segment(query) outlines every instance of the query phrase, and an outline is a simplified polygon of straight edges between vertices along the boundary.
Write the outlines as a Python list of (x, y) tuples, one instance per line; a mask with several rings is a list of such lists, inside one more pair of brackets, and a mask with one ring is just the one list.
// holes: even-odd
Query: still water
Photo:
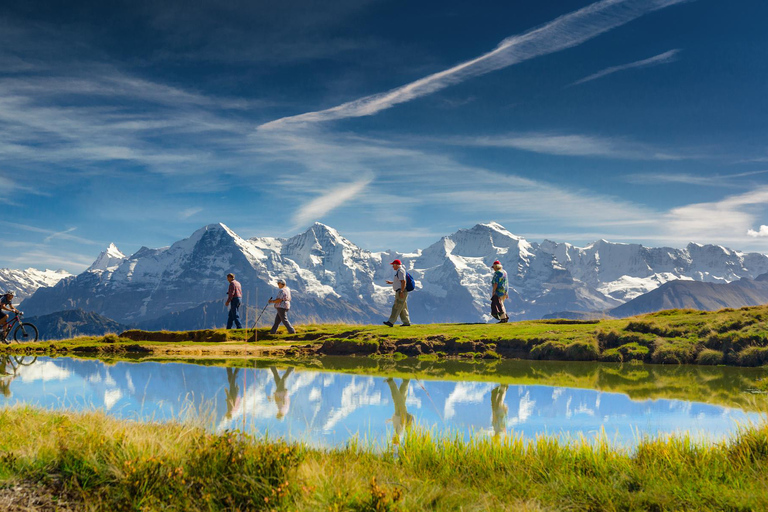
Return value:
[(735, 432), (739, 424), (762, 421), (766, 398), (754, 388), (766, 377), (766, 369), (628, 367), (582, 363), (508, 361), (491, 365), (459, 363), (394, 363), (382, 364), (338, 358), (303, 366), (270, 366), (267, 361), (239, 361), (239, 368), (184, 363), (124, 362), (109, 364), (101, 361), (66, 358), (4, 358), (0, 362), (0, 404), (7, 406), (24, 403), (54, 409), (100, 409), (115, 417), (146, 421), (184, 418), (191, 410), (215, 431), (239, 429), (326, 447), (344, 445), (352, 436), (380, 445), (411, 424), (466, 436), (522, 435), (529, 439), (545, 433), (570, 440), (582, 436), (593, 438), (602, 431), (616, 445), (633, 446), (643, 436), (687, 432), (700, 439), (720, 440)]

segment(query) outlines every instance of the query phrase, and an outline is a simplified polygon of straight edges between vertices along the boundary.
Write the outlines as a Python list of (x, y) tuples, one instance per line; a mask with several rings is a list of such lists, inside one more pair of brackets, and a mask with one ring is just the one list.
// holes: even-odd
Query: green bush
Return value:
[(693, 361), (693, 347), (689, 344), (688, 340), (683, 340), (679, 339), (672, 343), (660, 338), (655, 342), (655, 349), (651, 357), (652, 362), (658, 364), (685, 364)]
[(617, 348), (618, 352), (622, 354), (623, 361), (638, 360), (644, 360), (650, 352), (649, 348), (636, 342), (630, 342), (632, 343), (627, 343)]
[(569, 344), (565, 348), (565, 359), (573, 361), (593, 361), (599, 359), (599, 350), (596, 342), (580, 340), (581, 341), (575, 341)]
[(723, 363), (724, 358), (724, 354), (719, 351), (708, 349), (704, 349), (698, 354), (697, 359), (697, 364), (702, 365), (718, 365)]
[(600, 354), (600, 360), (606, 362), (616, 362), (620, 363), (623, 362), (623, 356), (616, 347), (611, 349), (607, 349)]
[(768, 347), (749, 347), (738, 353), (738, 361), (741, 366), (760, 366), (768, 363)]
[(532, 359), (545, 360), (553, 359), (555, 360), (564, 358), (565, 352), (565, 348), (563, 344), (559, 342), (550, 340), (535, 346), (531, 349), (530, 354)]

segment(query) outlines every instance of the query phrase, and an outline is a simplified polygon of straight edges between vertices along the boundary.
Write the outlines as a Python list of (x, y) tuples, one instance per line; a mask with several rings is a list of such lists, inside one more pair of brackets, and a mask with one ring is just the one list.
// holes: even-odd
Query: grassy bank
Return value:
[(399, 357), (485, 359), (507, 359), (627, 362), (635, 361), (658, 364), (681, 364), (755, 366), (768, 365), (768, 305), (710, 312), (691, 310), (670, 310), (622, 320), (579, 321), (559, 320), (524, 321), (505, 324), (432, 324), (400, 327), (345, 325), (302, 325), (295, 335), (270, 335), (266, 329), (259, 329), (257, 343), (245, 343), (250, 333), (243, 331), (212, 330), (180, 332), (158, 332), (130, 331), (117, 335), (0, 347), (0, 353), (34, 353), (39, 354), (74, 353), (118, 354), (259, 355), (292, 356), (341, 355)]
[(197, 426), (173, 423), (148, 425), (114, 420), (100, 413), (73, 414), (44, 412), (26, 407), (0, 411), (0, 462), (0, 503), (12, 503), (14, 492), (40, 495), (64, 509), (126, 510), (524, 510), (766, 510), (768, 502), (768, 426), (747, 427), (731, 441), (704, 448), (684, 438), (643, 441), (635, 452), (614, 449), (603, 443), (565, 445), (552, 439), (541, 439), (534, 445), (517, 438), (497, 440), (483, 437), (471, 442), (433, 438), (427, 433), (410, 433), (403, 439), (396, 458), (391, 446), (379, 453), (357, 446), (327, 451), (230, 434), (212, 435)]

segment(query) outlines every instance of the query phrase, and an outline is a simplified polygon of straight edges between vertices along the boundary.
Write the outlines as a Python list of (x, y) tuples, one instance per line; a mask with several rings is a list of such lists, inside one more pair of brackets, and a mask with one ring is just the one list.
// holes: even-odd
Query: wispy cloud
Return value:
[(728, 196), (721, 200), (712, 202), (696, 203), (672, 209), (663, 217), (661, 225), (666, 232), (674, 234), (679, 237), (694, 241), (716, 241), (736, 235), (746, 240), (745, 235), (754, 230), (752, 228), (756, 223), (758, 215), (764, 215), (766, 206), (768, 202), (768, 185), (763, 185), (749, 192)]
[(653, 57), (621, 65), (610, 67), (588, 76), (569, 85), (572, 86), (578, 85), (604, 77), (614, 73), (630, 69), (634, 69), (645, 68), (670, 63), (676, 61), (680, 52), (680, 49), (674, 49)]
[(61, 231), (57, 231), (19, 223), (0, 220), (0, 225), (4, 225), (14, 229), (19, 229), (25, 231), (39, 233), (47, 235), (43, 240), (44, 242), (48, 242), (54, 239), (63, 239), (89, 245), (102, 245), (102, 242), (97, 242), (73, 235), (69, 234), (77, 228), (71, 228)]
[(626, 181), (633, 184), (648, 185), (655, 185), (659, 183), (675, 183), (700, 186), (723, 187), (736, 187), (745, 184), (739, 179), (766, 174), (768, 170), (761, 170), (748, 172), (720, 175), (698, 175), (687, 173), (654, 173), (634, 174), (626, 176)]
[(336, 186), (322, 195), (311, 200), (299, 208), (294, 215), (293, 219), (296, 227), (302, 226), (310, 222), (321, 219), (325, 215), (336, 208), (358, 196), (373, 180), (373, 176), (369, 176), (361, 180), (349, 184)]
[(193, 208), (188, 208), (183, 210), (179, 212), (179, 218), (183, 220), (189, 219), (191, 217), (203, 211), (203, 208), (197, 207), (191, 207)]
[(506, 135), (450, 138), (445, 141), (449, 143), (471, 146), (508, 148), (544, 154), (568, 156), (597, 157), (640, 160), (680, 160), (686, 157), (648, 145), (631, 141), (617, 137), (603, 137), (590, 135), (572, 134), (528, 133), (514, 133)]
[(649, 13), (687, 0), (603, 0), (571, 13), (560, 17), (536, 29), (505, 39), (492, 51), (448, 69), (431, 75), (387, 92), (364, 97), (329, 109), (283, 118), (261, 125), (260, 129), (273, 129), (290, 124), (302, 124), (373, 115), (380, 111), (411, 100), (428, 95), (448, 87), (482, 75), (538, 57), (573, 47)]
[(757, 231), (752, 229), (747, 230), (747, 235), (754, 238), (763, 237), (768, 237), (768, 225), (761, 225), (759, 229)]

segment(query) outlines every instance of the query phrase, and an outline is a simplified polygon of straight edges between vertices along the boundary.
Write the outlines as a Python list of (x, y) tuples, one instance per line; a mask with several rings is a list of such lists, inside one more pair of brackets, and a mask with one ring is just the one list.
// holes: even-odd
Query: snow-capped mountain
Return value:
[(287, 239), (265, 237), (244, 239), (222, 224), (213, 224), (199, 229), (188, 238), (162, 249), (143, 248), (127, 257), (112, 244), (89, 269), (77, 276), (69, 277), (51, 288), (41, 289), (27, 301), (26, 308), (35, 315), (76, 308), (93, 311), (124, 323), (151, 325), (152, 321), (164, 323), (205, 315), (201, 325), (222, 325), (226, 312), (202, 304), (224, 300), (227, 287), (225, 275), (234, 271), (251, 306), (264, 304), (275, 292), (276, 279), (284, 277), (294, 293), (294, 317), (302, 321), (378, 322), (388, 312), (392, 298), (390, 261), (399, 257), (418, 283), (408, 303), (414, 322), (487, 321), (490, 298), (491, 263), (498, 258), (508, 272), (511, 287), (508, 310), (515, 319), (538, 318), (555, 311), (600, 311), (614, 308), (669, 281), (682, 279), (718, 283), (756, 277), (768, 271), (768, 256), (757, 253), (748, 254), (712, 245), (689, 244), (685, 249), (647, 248), (637, 244), (618, 244), (602, 240), (582, 248), (555, 242), (530, 243), (496, 223), (480, 224), (444, 237), (425, 249), (412, 253), (384, 252), (374, 253), (360, 248), (333, 229), (318, 222), (303, 233)]
[(62, 270), (45, 270), (43, 271), (32, 268), (24, 270), (0, 269), (0, 292), (4, 292), (10, 290), (14, 290), (16, 294), (14, 303), (19, 304), (34, 293), (38, 289), (42, 287), (51, 287), (58, 283), (61, 279), (72, 276), (69, 272)]

